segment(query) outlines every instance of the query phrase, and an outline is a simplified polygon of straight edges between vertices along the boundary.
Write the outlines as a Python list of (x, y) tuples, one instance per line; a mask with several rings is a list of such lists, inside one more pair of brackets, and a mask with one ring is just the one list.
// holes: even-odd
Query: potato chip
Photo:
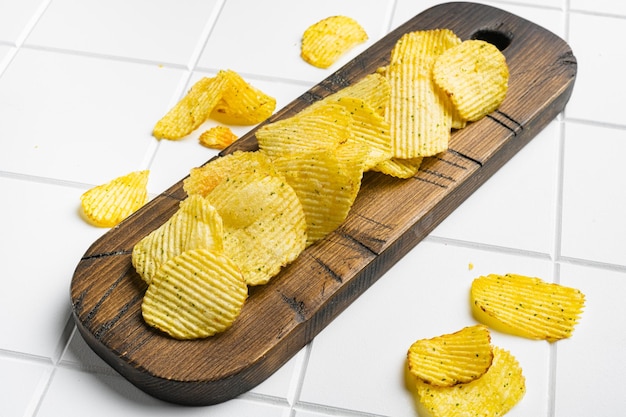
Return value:
[(142, 312), (145, 322), (177, 339), (191, 339), (204, 338), (224, 331), (229, 328), (239, 315), (248, 295), (248, 289), (236, 264), (225, 255), (205, 248), (201, 248), (186, 251), (168, 261), (159, 269), (149, 285), (142, 302)]
[(460, 39), (452, 31), (444, 29), (409, 32), (398, 40), (391, 52), (391, 60), (385, 72), (390, 84), (390, 99), (385, 118), (390, 122), (394, 158), (409, 159), (434, 155), (447, 149), (452, 125), (452, 117), (448, 107), (434, 84), (431, 73), (436, 57), (449, 48), (460, 43)]
[(92, 188), (81, 195), (81, 203), (82, 211), (86, 218), (93, 224), (100, 227), (114, 227), (145, 204), (148, 200), (147, 186), (149, 174), (149, 170), (143, 170), (130, 173), (126, 175), (118, 177), (107, 183)]
[(263, 176), (247, 172), (242, 172), (224, 180), (208, 193), (206, 198), (214, 205), (222, 217), (224, 226), (224, 251), (239, 266), (248, 285), (260, 285), (266, 283), (279, 272), (281, 268), (294, 260), (306, 246), (306, 226), (305, 217), (301, 202), (293, 189), (282, 177), (269, 175)]
[(286, 119), (280, 120), (263, 126), (256, 131), (256, 135), (260, 148), (270, 159), (274, 159), (282, 155), (295, 152), (303, 152), (322, 149), (332, 149), (348, 140), (352, 134), (350, 128), (353, 120), (349, 112), (340, 104), (330, 102), (316, 108), (315, 111), (305, 112)]
[(288, 153), (274, 160), (275, 165), (295, 191), (302, 205), (305, 214), (306, 222), (307, 246), (312, 244), (321, 239), (334, 230), (345, 220), (352, 206), (360, 188), (366, 151), (357, 144), (345, 144), (333, 149)]
[(156, 124), (153, 130), (153, 137), (174, 140), (183, 138), (199, 127), (202, 123), (206, 121), (212, 111), (221, 99), (227, 85), (228, 81), (220, 72), (216, 77), (204, 77), (195, 83), (184, 97), (161, 119)]
[(209, 202), (199, 195), (192, 195), (180, 203), (179, 209), (165, 223), (142, 239), (133, 248), (131, 259), (134, 268), (145, 282), (150, 283), (161, 266), (170, 259), (188, 250), (203, 248), (209, 249), (219, 252), (223, 250), (223, 229), (222, 220), (217, 211)]
[(398, 178), (405, 179), (415, 176), (419, 170), (423, 159), (421, 156), (416, 158), (409, 159), (391, 158), (379, 163), (371, 170)]
[(212, 160), (200, 167), (192, 168), (188, 177), (183, 180), (183, 187), (188, 195), (197, 194), (205, 197), (216, 186), (228, 177), (247, 171), (250, 175), (258, 174), (261, 178), (268, 175), (278, 175), (278, 173), (265, 153), (257, 152), (235, 151), (235, 152)]
[(498, 108), (505, 98), (508, 88), (509, 72), (505, 57), (494, 44), (479, 40), (466, 40), (438, 56), (433, 67), (433, 80), (450, 98), (457, 110), (461, 118), (470, 121), (475, 121)]
[(226, 80), (226, 85), (218, 104), (210, 111), (210, 116), (214, 119), (222, 123), (232, 125), (251, 125), (259, 123), (271, 116), (276, 107), (276, 100), (271, 96), (258, 89), (247, 82), (237, 73), (231, 70), (222, 70), (217, 74)]
[(214, 149), (222, 150), (233, 143), (237, 138), (237, 137), (228, 126), (215, 126), (205, 131), (199, 136), (199, 140), (200, 144), (206, 147)]
[(417, 392), (421, 404), (432, 417), (454, 417), (477, 416), (485, 417), (502, 416), (512, 409), (523, 397), (526, 391), (525, 380), (520, 366), (516, 358), (507, 351), (493, 345), (493, 361), (487, 372), (479, 378), (471, 382), (448, 387), (439, 387), (430, 385), (418, 379), (417, 384)]
[(585, 300), (584, 294), (577, 289), (543, 281), (538, 278), (512, 274), (501, 275), (491, 274), (486, 276), (482, 276), (474, 280), (471, 287), (471, 301), (474, 312), (481, 321), (486, 321), (488, 325), (515, 335), (533, 339), (542, 339), (552, 342), (571, 336), (582, 312)]
[(477, 379), (484, 375), (492, 364), (493, 356), (490, 333), (487, 327), (483, 325), (473, 325), (465, 328), (457, 332), (428, 339), (420, 339), (412, 344), (408, 352), (408, 365), (410, 372), (425, 383), (435, 386), (449, 387), (462, 383), (467, 383)]
[(355, 83), (343, 88), (336, 92), (312, 104), (312, 105), (301, 111), (300, 115), (313, 110), (318, 106), (339, 100), (347, 97), (356, 99), (360, 99), (364, 101), (380, 115), (384, 115), (390, 96), (390, 88), (388, 80), (381, 74), (374, 73), (367, 75)]
[(308, 27), (303, 34), (301, 45), (301, 56), (305, 61), (314, 66), (321, 68), (328, 68), (340, 58), (345, 53), (355, 46), (367, 40), (368, 36), (362, 26), (355, 20), (346, 16), (331, 16), (317, 22)]

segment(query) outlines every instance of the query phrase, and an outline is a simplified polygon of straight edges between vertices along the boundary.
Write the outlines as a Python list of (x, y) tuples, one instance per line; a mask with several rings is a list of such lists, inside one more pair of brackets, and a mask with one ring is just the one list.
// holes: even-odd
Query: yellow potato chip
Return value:
[(169, 260), (159, 269), (149, 285), (142, 302), (142, 314), (145, 322), (177, 339), (194, 339), (208, 337), (224, 331), (229, 328), (239, 315), (248, 295), (248, 289), (236, 264), (224, 254), (202, 248), (186, 251)]
[(577, 289), (543, 281), (538, 278), (512, 274), (501, 275), (491, 274), (486, 276), (482, 276), (474, 280), (471, 287), (471, 301), (473, 310), (477, 318), (494, 328), (523, 337), (534, 339), (542, 339), (552, 342), (571, 336), (582, 312), (585, 300), (584, 294)]
[(416, 158), (409, 159), (391, 158), (379, 163), (371, 170), (398, 178), (405, 179), (415, 176), (419, 170), (423, 159), (421, 156)]
[(343, 144), (334, 149), (319, 150), (286, 154), (274, 160), (275, 165), (295, 191), (302, 205), (305, 214), (307, 229), (307, 245), (311, 245), (336, 229), (346, 218), (352, 206), (360, 188), (364, 164), (365, 150), (357, 144)]
[(450, 98), (458, 112), (460, 118), (469, 121), (475, 121), (497, 109), (505, 98), (508, 88), (509, 72), (505, 57), (496, 46), (481, 40), (466, 40), (438, 56), (433, 67), (433, 80)]
[(301, 56), (305, 61), (314, 66), (321, 68), (328, 68), (339, 59), (342, 55), (355, 46), (367, 40), (368, 36), (362, 26), (355, 20), (346, 16), (331, 16), (317, 22), (308, 27), (303, 34), (301, 45)]
[(343, 98), (348, 98), (361, 99), (380, 115), (384, 115), (390, 96), (390, 88), (388, 80), (382, 75), (377, 73), (367, 75), (355, 83), (343, 88), (336, 92), (314, 103), (310, 106), (302, 111), (300, 114), (315, 110), (317, 106), (323, 105), (328, 103), (337, 101)]
[(295, 192), (283, 177), (270, 175), (262, 176), (254, 173), (242, 172), (223, 181), (207, 194), (207, 198), (216, 208), (222, 217), (224, 226), (224, 251), (239, 266), (248, 285), (260, 285), (266, 283), (279, 272), (281, 268), (294, 260), (306, 246), (306, 223), (302, 205)]
[(188, 177), (183, 180), (183, 187), (188, 195), (197, 194), (205, 197), (216, 186), (228, 177), (247, 171), (250, 175), (257, 174), (262, 177), (269, 175), (278, 175), (267, 154), (256, 151), (252, 152), (237, 151), (235, 152), (212, 160), (200, 167), (192, 168)]
[(417, 391), (420, 402), (424, 409), (433, 417), (454, 417), (477, 416), (485, 417), (502, 416), (512, 409), (523, 397), (526, 391), (525, 378), (522, 373), (522, 369), (514, 356), (504, 349), (493, 346), (493, 361), (487, 372), (479, 378), (471, 382), (448, 387), (439, 387), (430, 385), (418, 379), (417, 384)]
[(222, 150), (233, 143), (238, 137), (233, 133), (231, 129), (225, 126), (215, 126), (205, 131), (199, 136), (199, 140), (200, 144), (206, 147), (214, 149)]
[(219, 101), (210, 113), (210, 116), (221, 123), (233, 125), (251, 125), (259, 123), (271, 116), (275, 109), (277, 100), (259, 89), (246, 82), (237, 72), (230, 70), (221, 70), (218, 75), (226, 80), (226, 86)]
[(452, 116), (449, 108), (437, 90), (432, 78), (431, 73), (436, 57), (449, 48), (460, 43), (460, 39), (452, 31), (445, 29), (409, 32), (398, 40), (391, 52), (391, 60), (385, 72), (390, 84), (390, 101), (385, 116), (391, 126), (393, 157), (407, 159), (434, 155), (447, 149), (452, 125)]
[(269, 158), (274, 159), (288, 153), (334, 148), (338, 145), (347, 141), (351, 135), (350, 125), (354, 122), (349, 112), (340, 104), (329, 102), (311, 111), (265, 125), (256, 131), (259, 147)]
[(92, 188), (81, 195), (81, 205), (84, 216), (93, 224), (100, 227), (114, 227), (145, 204), (148, 200), (147, 186), (149, 174), (149, 170), (143, 170), (130, 173), (119, 177), (107, 183)]
[(211, 112), (221, 99), (224, 92), (227, 86), (228, 81), (221, 73), (214, 77), (204, 77), (195, 83), (184, 97), (161, 119), (156, 124), (153, 130), (153, 135), (157, 138), (161, 138), (173, 140), (180, 139), (188, 135), (200, 126), (210, 116)]
[(462, 383), (467, 383), (477, 379), (484, 375), (492, 364), (493, 356), (490, 333), (487, 327), (483, 325), (473, 325), (465, 328), (457, 332), (428, 339), (420, 339), (412, 344), (408, 352), (408, 366), (410, 372), (425, 383), (435, 386), (449, 387)]
[(223, 250), (223, 229), (222, 220), (217, 211), (209, 202), (199, 195), (192, 195), (180, 203), (179, 209), (165, 223), (142, 239), (133, 248), (131, 258), (132, 264), (137, 272), (145, 282), (150, 283), (161, 266), (170, 259), (188, 250), (194, 249), (205, 248), (219, 252)]

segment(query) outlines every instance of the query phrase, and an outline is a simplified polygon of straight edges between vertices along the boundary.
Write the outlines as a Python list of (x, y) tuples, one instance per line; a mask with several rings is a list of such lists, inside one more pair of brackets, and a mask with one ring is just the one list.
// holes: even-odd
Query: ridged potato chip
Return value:
[(112, 180), (107, 183), (99, 185), (90, 189), (81, 195), (81, 206), (84, 216), (93, 224), (100, 227), (114, 227), (145, 204), (148, 200), (147, 186), (149, 174), (149, 170), (144, 170), (130, 173)]
[(451, 334), (447, 334), (429, 339), (420, 339), (412, 344), (408, 352), (408, 365), (410, 373), (424, 382), (433, 386), (449, 387), (462, 383), (468, 383), (481, 377), (487, 372), (493, 361), (493, 356), (490, 333), (487, 327), (483, 325), (473, 325)]
[(206, 121), (212, 111), (221, 99), (222, 95), (226, 88), (228, 80), (220, 74), (214, 77), (203, 77), (194, 84), (184, 97), (157, 122), (153, 130), (153, 137), (174, 140), (180, 139), (186, 136), (199, 127), (202, 123)]
[(302, 205), (304, 211), (306, 222), (307, 246), (312, 244), (323, 238), (338, 227), (346, 218), (352, 206), (360, 188), (364, 165), (365, 151), (361, 146), (346, 144), (333, 149), (290, 153), (274, 160), (275, 165), (295, 191)]
[(479, 319), (492, 327), (516, 335), (533, 339), (541, 339), (553, 342), (571, 336), (583, 310), (585, 299), (584, 294), (577, 289), (553, 283), (549, 283), (538, 278), (512, 274), (501, 275), (492, 274), (474, 279), (470, 294), (473, 311)]
[(210, 115), (212, 118), (223, 123), (233, 125), (251, 125), (259, 123), (271, 116), (275, 109), (277, 100), (244, 80), (239, 74), (231, 70), (222, 70), (217, 74), (226, 80), (226, 84), (219, 101), (215, 107), (211, 110)]
[(507, 351), (493, 345), (493, 361), (487, 372), (479, 378), (471, 382), (448, 387), (439, 387), (428, 384), (418, 379), (417, 384), (417, 392), (421, 404), (432, 417), (459, 417), (474, 416), (485, 417), (502, 416), (511, 410), (523, 397), (526, 391), (525, 378), (522, 374), (522, 370), (516, 358)]
[(212, 160), (200, 167), (192, 168), (188, 177), (183, 180), (183, 188), (189, 195), (196, 194), (205, 196), (222, 181), (229, 177), (243, 172), (247, 172), (251, 175), (257, 174), (261, 177), (269, 175), (278, 175), (278, 173), (265, 153), (248, 151), (235, 151), (235, 152)]
[(469, 121), (475, 121), (498, 108), (505, 98), (508, 88), (509, 71), (505, 56), (492, 44), (482, 40), (466, 40), (442, 53), (437, 59), (433, 67), (433, 78), (435, 82), (450, 98), (462, 119)]
[(228, 126), (215, 126), (201, 133), (198, 139), (201, 145), (210, 148), (215, 149), (222, 150), (233, 143), (237, 138), (237, 137)]
[(436, 58), (446, 50), (462, 42), (453, 32), (447, 29), (434, 29), (407, 33), (400, 38), (392, 49), (390, 63), (386, 69), (385, 74), (390, 84), (390, 99), (385, 118), (390, 122), (394, 158), (409, 159), (434, 155), (447, 149), (452, 125), (452, 115), (442, 96), (437, 90), (431, 74)]
[(201, 248), (186, 251), (168, 261), (160, 267), (147, 289), (142, 302), (142, 314), (145, 322), (177, 339), (191, 339), (204, 338), (224, 331), (230, 327), (239, 315), (248, 295), (248, 288), (237, 265), (225, 255), (205, 248)]
[(350, 17), (338, 15), (325, 18), (313, 24), (306, 29), (303, 34), (301, 44), (301, 56), (305, 61), (314, 66), (321, 68), (328, 68), (340, 58), (345, 53), (355, 46), (367, 40), (368, 36), (366, 32), (358, 22)]
[(381, 162), (372, 168), (372, 171), (380, 172), (384, 174), (403, 179), (411, 178), (417, 174), (422, 163), (423, 157), (418, 157), (416, 158), (409, 159), (391, 158)]
[(316, 108), (315, 111), (305, 112), (288, 118), (264, 125), (256, 131), (259, 147), (271, 160), (289, 153), (325, 149), (332, 149), (348, 140), (352, 134), (350, 129), (353, 119), (345, 107), (337, 103), (330, 102)]
[(224, 252), (240, 267), (247, 285), (260, 285), (266, 283), (279, 272), (281, 268), (294, 260), (306, 246), (306, 222), (301, 202), (293, 189), (282, 177), (269, 175), (263, 176), (247, 172), (242, 172), (223, 181), (207, 194), (206, 198), (215, 206), (223, 220), (224, 230)]
[(183, 138), (195, 130), (210, 117), (223, 123), (234, 125), (250, 125), (259, 123), (271, 116), (276, 106), (276, 100), (247, 82), (237, 73), (231, 70), (221, 70), (213, 77), (204, 77), (195, 83), (184, 97), (157, 122), (153, 130), (153, 137), (174, 140)]
[(192, 195), (180, 203), (179, 209), (162, 225), (140, 240), (133, 248), (131, 261), (136, 271), (145, 282), (150, 283), (160, 267), (170, 259), (188, 250), (203, 248), (209, 249), (219, 252), (223, 251), (223, 229), (222, 220), (217, 211), (209, 202), (199, 195)]

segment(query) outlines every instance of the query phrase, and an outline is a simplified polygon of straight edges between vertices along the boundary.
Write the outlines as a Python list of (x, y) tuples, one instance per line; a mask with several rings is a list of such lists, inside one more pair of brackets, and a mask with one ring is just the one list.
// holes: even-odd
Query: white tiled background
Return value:
[[(246, 416), (318, 417), (329, 416), (417, 416), (417, 409), (404, 373), (406, 349), (415, 340), (450, 332), (474, 323), (466, 305), (470, 281), (481, 274), (517, 272), (580, 288), (588, 298), (583, 318), (571, 339), (552, 344), (493, 333), (494, 343), (511, 351), (521, 363), (527, 380), (527, 394), (510, 415), (539, 417), (622, 416), (626, 413), (624, 389), (626, 332), (626, 175), (622, 166), (626, 148), (626, 117), (623, 112), (626, 21), (626, 3), (609, 0), (529, 0), (489, 2), (546, 27), (568, 41), (578, 60), (578, 76), (573, 96), (564, 112), (430, 235), (271, 378), (240, 398), (212, 407), (187, 408), (160, 402), (132, 386), (95, 355), (76, 332), (70, 315), (69, 286), (74, 267), (90, 243), (106, 232), (83, 223), (78, 213), (79, 197), (86, 189), (133, 170), (151, 168), (150, 193), (155, 196), (187, 174), (189, 168), (208, 160), (214, 153), (198, 145), (195, 134), (181, 142), (156, 141), (150, 134), (153, 124), (200, 77), (229, 67), (275, 98), (282, 107), (398, 25), (437, 2), (430, 0), (320, 0), (295, 2), (288, 0), (0, 0), (0, 285), (0, 416)], [(343, 13), (361, 22), (371, 39), (329, 70), (314, 69), (299, 59), (299, 39), (304, 28), (320, 18)], [(235, 128), (242, 135), (248, 128)]]

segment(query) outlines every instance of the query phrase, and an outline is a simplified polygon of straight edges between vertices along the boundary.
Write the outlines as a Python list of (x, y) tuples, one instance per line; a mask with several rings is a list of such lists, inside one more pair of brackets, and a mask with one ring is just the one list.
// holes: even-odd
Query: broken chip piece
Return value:
[(201, 145), (210, 148), (214, 149), (223, 150), (234, 142), (237, 138), (237, 137), (228, 126), (215, 126), (205, 131), (200, 135), (198, 139)]

